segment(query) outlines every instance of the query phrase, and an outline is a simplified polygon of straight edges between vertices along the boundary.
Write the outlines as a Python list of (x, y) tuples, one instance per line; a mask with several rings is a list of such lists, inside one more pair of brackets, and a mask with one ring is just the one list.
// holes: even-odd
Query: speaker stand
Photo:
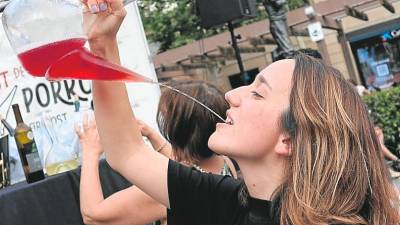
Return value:
[(238, 65), (242, 80), (244, 85), (247, 85), (248, 83), (247, 74), (245, 70), (244, 69), (243, 62), (241, 57), (239, 48), (237, 42), (238, 36), (235, 36), (234, 29), (234, 27), (231, 21), (229, 22), (228, 23), (228, 28), (231, 35), (232, 45), (232, 46), (234, 50)]

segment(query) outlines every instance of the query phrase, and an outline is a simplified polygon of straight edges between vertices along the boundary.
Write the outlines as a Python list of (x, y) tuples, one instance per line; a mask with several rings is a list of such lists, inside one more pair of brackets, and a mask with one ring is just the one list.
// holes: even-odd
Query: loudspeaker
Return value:
[(197, 15), (200, 17), (202, 27), (206, 28), (210, 28), (216, 26), (221, 25), (227, 22), (234, 21), (251, 18), (256, 16), (256, 0), (196, 0)]

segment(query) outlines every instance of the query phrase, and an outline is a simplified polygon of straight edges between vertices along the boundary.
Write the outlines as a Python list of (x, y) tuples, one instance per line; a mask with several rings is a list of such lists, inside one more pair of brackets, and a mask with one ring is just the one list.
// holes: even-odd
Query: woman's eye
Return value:
[(256, 92), (254, 91), (251, 92), (254, 97), (259, 98), (263, 98), (263, 96), (262, 96)]

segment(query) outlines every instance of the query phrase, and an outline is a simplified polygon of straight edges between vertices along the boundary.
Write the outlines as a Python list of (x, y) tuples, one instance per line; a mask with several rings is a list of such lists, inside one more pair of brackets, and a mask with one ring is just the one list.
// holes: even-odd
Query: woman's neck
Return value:
[(237, 159), (242, 175), (251, 197), (266, 200), (271, 200), (275, 191), (283, 183), (284, 179), (284, 168), (285, 162), (283, 158), (279, 157), (275, 157), (272, 159), (266, 159), (261, 161), (255, 162), (252, 160), (243, 160)]
[(219, 174), (224, 165), (224, 158), (215, 154), (215, 155), (212, 156), (208, 158), (202, 160), (195, 165), (199, 167), (204, 171), (216, 174)]

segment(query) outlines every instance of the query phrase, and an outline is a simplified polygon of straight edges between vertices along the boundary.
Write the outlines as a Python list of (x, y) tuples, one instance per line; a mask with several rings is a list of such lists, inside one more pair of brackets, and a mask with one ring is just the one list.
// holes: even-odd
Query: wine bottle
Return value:
[(14, 137), (16, 142), (19, 154), (25, 175), (26, 179), (28, 183), (32, 183), (45, 178), (44, 174), (43, 169), (34, 138), (31, 128), (25, 124), (22, 118), (20, 110), (18, 104), (12, 105), (17, 125), (15, 129), (15, 133)]

